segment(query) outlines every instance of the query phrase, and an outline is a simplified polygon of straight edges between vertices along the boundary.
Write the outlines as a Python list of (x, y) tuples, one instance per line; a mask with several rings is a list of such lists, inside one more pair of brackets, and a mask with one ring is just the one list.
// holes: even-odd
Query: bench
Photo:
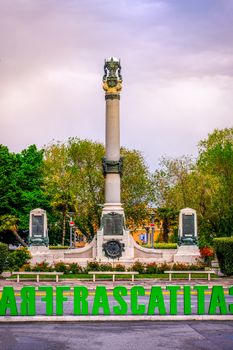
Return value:
[(208, 280), (210, 280), (210, 276), (211, 274), (215, 274), (215, 272), (211, 270), (205, 271), (206, 270), (200, 271), (193, 271), (195, 270), (189, 271), (179, 271), (181, 270), (177, 271), (173, 270), (174, 271), (165, 271), (163, 272), (169, 274), (169, 281), (173, 280), (172, 279), (172, 274), (188, 274), (188, 279), (190, 282), (191, 278), (191, 274), (207, 274), (208, 276)]
[(93, 275), (93, 282), (97, 281), (96, 280), (96, 275), (112, 275), (112, 279), (114, 283), (115, 281), (115, 276), (118, 275), (131, 275), (132, 277), (132, 281), (134, 281), (134, 276), (138, 274), (138, 272), (131, 271), (129, 272), (112, 271), (111, 271), (89, 271), (88, 274)]
[(20, 272), (14, 271), (16, 272), (12, 272), (12, 275), (16, 275), (17, 277), (17, 282), (21, 281), (20, 280), (20, 275), (36, 275), (36, 281), (39, 282), (39, 276), (42, 275), (51, 275), (56, 276), (56, 282), (58, 282), (59, 276), (59, 275), (63, 275), (63, 272), (55, 272), (57, 271), (51, 272), (33, 272), (35, 271), (29, 272)]

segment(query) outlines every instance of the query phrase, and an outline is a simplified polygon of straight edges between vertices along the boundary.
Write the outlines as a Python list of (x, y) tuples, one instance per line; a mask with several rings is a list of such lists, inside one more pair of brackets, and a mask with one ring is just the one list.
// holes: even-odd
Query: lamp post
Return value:
[(152, 226), (151, 235), (151, 247), (154, 248), (154, 239), (155, 225), (154, 221), (155, 217), (155, 215), (153, 212), (151, 215), (151, 228)]
[(146, 244), (150, 243), (149, 242), (149, 235), (150, 227), (149, 226), (145, 226), (146, 234)]
[(73, 222), (72, 218), (74, 214), (74, 212), (69, 212), (69, 214), (68, 212), (69, 218), (70, 222), (69, 220), (70, 232), (70, 250), (72, 247), (72, 227), (74, 226), (74, 222)]

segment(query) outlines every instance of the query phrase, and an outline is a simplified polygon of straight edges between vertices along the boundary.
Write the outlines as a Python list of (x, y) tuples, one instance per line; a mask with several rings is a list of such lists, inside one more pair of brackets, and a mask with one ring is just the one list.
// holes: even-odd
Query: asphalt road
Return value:
[(167, 350), (171, 349), (182, 350), (233, 350), (233, 322), (210, 322), (206, 321), (180, 322), (140, 322), (106, 322), (50, 323), (5, 323), (0, 325), (0, 350), (69, 350), (73, 349), (84, 350), (156, 350)]

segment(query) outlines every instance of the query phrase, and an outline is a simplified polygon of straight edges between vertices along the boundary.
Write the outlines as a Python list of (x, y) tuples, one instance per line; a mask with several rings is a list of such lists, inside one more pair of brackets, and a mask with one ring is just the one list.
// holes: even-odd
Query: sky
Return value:
[(0, 143), (6, 145), (13, 152), (18, 152), (34, 143), (40, 148), (53, 141), (65, 141), (70, 137), (85, 138), (104, 143), (105, 127), (105, 103), (102, 83), (104, 59), (110, 56), (120, 57), (122, 66), (123, 86), (121, 94), (121, 145), (129, 148), (141, 150), (151, 170), (156, 169), (161, 156), (179, 157), (185, 154), (197, 156), (197, 144), (216, 128), (233, 127), (233, 0), (120, 0), (116, 1), (104, 0), (0, 0)]

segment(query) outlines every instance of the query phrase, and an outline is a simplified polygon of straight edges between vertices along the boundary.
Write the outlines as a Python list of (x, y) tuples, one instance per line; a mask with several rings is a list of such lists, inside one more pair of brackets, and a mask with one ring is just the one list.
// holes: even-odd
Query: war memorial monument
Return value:
[(55, 250), (50, 250), (48, 246), (49, 239), (47, 229), (47, 223), (46, 212), (41, 209), (35, 209), (30, 214), (30, 249), (32, 256), (32, 264), (39, 262), (46, 261), (51, 264), (61, 261), (69, 263), (75, 262), (85, 267), (89, 261), (108, 262), (118, 261), (128, 267), (136, 261), (145, 262), (155, 262), (159, 263), (166, 262), (172, 263), (172, 262), (195, 263), (200, 257), (198, 246), (197, 219), (196, 211), (190, 208), (186, 208), (181, 210), (179, 218), (179, 241), (178, 249), (151, 249), (140, 246), (135, 241), (126, 226), (126, 222), (124, 210), (121, 200), (121, 179), (123, 172), (123, 160), (120, 153), (120, 96), (122, 85), (121, 65), (120, 60), (114, 57), (105, 58), (103, 82), (103, 87), (105, 94), (106, 115), (105, 130), (105, 156), (103, 160), (103, 175), (105, 178), (105, 202), (103, 206), (101, 218), (101, 225), (96, 235), (91, 243), (82, 248)]

